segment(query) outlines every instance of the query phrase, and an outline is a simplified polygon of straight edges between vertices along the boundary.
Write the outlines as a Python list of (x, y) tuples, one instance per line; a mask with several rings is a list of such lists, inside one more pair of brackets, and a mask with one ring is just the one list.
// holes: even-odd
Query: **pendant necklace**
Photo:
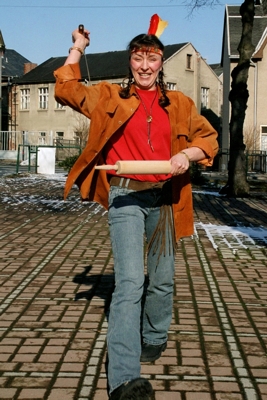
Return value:
[(154, 149), (151, 140), (151, 123), (153, 119), (152, 114), (152, 108), (158, 93), (156, 89), (155, 91), (155, 95), (151, 104), (149, 114), (147, 108), (141, 96), (140, 97), (140, 93), (138, 93), (140, 100), (144, 108), (146, 114), (147, 128), (148, 143), (153, 153), (154, 151)]

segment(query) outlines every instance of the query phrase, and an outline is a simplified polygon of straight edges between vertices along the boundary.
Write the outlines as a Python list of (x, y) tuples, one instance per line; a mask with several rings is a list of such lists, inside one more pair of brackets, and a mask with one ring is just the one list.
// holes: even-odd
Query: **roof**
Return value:
[[(83, 79), (88, 79), (87, 65), (89, 66), (90, 80), (123, 79), (128, 73), (129, 66), (128, 61), (128, 53), (127, 49), (122, 51), (117, 51), (101, 53), (96, 53), (88, 54), (80, 60), (81, 75)], [(55, 79), (53, 74), (55, 70), (63, 65), (66, 59), (66, 56), (62, 57), (57, 57), (49, 59), (15, 81), (19, 84), (54, 83)], [(166, 60), (172, 56), (185, 46), (188, 43), (182, 43), (180, 44), (174, 44), (165, 46), (164, 54), (165, 60)]]
[(30, 61), (18, 53), (14, 50), (9, 49), (5, 49), (5, 51), (4, 55), (2, 59), (2, 76), (3, 78), (12, 77), (19, 77), (23, 75), (24, 73), (24, 64), (29, 63), (30, 63)]
[[(226, 12), (228, 36), (229, 43), (226, 45), (230, 48), (228, 50), (230, 57), (240, 57), (237, 49), (241, 38), (242, 28), (242, 22), (239, 9), (240, 9), (240, 6), (231, 6), (227, 5), (226, 8)], [(263, 11), (263, 7), (260, 5), (255, 5), (255, 13), (253, 25), (252, 40), (253, 45), (256, 47), (262, 37), (267, 26), (267, 15), (264, 15)]]
[(218, 63), (214, 64), (209, 64), (210, 67), (218, 77), (223, 74), (223, 66), (222, 68), (221, 63)]

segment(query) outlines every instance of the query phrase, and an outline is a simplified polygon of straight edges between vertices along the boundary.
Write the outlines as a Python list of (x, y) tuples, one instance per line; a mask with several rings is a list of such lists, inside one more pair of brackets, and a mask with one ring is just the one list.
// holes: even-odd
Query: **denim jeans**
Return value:
[[(141, 345), (142, 341), (149, 344), (160, 345), (167, 341), (167, 335), (172, 316), (173, 294), (174, 257), (173, 249), (161, 255), (152, 247), (147, 257), (147, 269), (149, 280), (145, 301), (142, 306), (142, 299), (144, 291), (144, 262), (145, 258), (144, 251), (144, 238), (149, 241), (158, 223), (162, 201), (161, 190), (157, 189), (142, 191), (135, 191), (111, 185), (109, 199), (109, 223), (111, 240), (114, 259), (115, 287), (111, 303), (107, 336), (108, 352), (108, 377), (110, 392), (125, 382), (140, 377), (140, 365)], [(166, 229), (166, 241), (171, 233)]]

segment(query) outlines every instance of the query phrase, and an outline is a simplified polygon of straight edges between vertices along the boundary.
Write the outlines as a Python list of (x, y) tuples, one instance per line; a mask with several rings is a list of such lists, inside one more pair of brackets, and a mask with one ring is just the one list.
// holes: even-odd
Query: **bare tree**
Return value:
[(232, 79), (231, 90), (229, 94), (229, 99), (231, 103), (230, 134), (230, 154), (228, 170), (228, 181), (223, 192), (233, 197), (241, 197), (249, 195), (249, 185), (247, 181), (247, 175), (245, 149), (243, 130), (245, 116), (249, 94), (247, 87), (247, 83), (251, 59), (255, 48), (252, 43), (252, 35), (255, 10), (254, 0), (245, 0), (240, 8), (240, 12), (242, 19), (242, 33), (240, 42), (238, 47), (239, 57), (238, 63), (231, 73)]
[(246, 145), (246, 150), (247, 152), (251, 152), (258, 151), (260, 148), (260, 143), (261, 135), (259, 130), (256, 130), (254, 126), (252, 125), (246, 125), (246, 127), (243, 131), (244, 141), (245, 147)]
[(193, 0), (191, 1), (189, 0), (184, 3), (187, 4), (189, 11), (190, 14), (194, 11), (198, 9), (206, 6), (211, 7), (213, 7), (221, 4), (220, 0)]
[[(231, 115), (229, 128), (230, 130), (230, 155), (228, 169), (228, 181), (226, 185), (220, 192), (232, 197), (243, 197), (249, 195), (249, 185), (247, 181), (247, 175), (245, 151), (246, 147), (244, 143), (243, 129), (248, 98), (249, 96), (247, 85), (248, 76), (251, 58), (254, 51), (254, 47), (252, 43), (252, 38), (253, 24), (255, 12), (255, 0), (245, 0), (240, 7), (240, 13), (242, 20), (242, 32), (240, 42), (238, 48), (239, 56), (239, 60), (231, 75), (232, 79), (231, 88), (229, 95), (229, 100), (231, 103)], [(216, 0), (197, 0), (189, 1), (185, 2), (193, 10), (205, 6), (216, 6), (220, 2)]]
[(76, 136), (76, 137), (79, 141), (81, 148), (85, 148), (88, 138), (88, 134), (90, 122), (89, 121), (86, 117), (81, 114), (74, 111), (75, 123), (74, 128), (74, 132)]

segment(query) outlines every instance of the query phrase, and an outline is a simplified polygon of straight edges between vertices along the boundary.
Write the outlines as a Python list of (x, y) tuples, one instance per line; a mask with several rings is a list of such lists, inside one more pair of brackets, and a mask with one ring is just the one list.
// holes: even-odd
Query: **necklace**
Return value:
[(151, 140), (151, 123), (153, 119), (152, 114), (152, 108), (154, 103), (157, 96), (157, 90), (155, 90), (155, 95), (150, 106), (150, 112), (148, 112), (147, 108), (139, 92), (139, 98), (142, 104), (146, 114), (147, 129), (148, 143), (153, 153), (154, 151), (154, 149)]

